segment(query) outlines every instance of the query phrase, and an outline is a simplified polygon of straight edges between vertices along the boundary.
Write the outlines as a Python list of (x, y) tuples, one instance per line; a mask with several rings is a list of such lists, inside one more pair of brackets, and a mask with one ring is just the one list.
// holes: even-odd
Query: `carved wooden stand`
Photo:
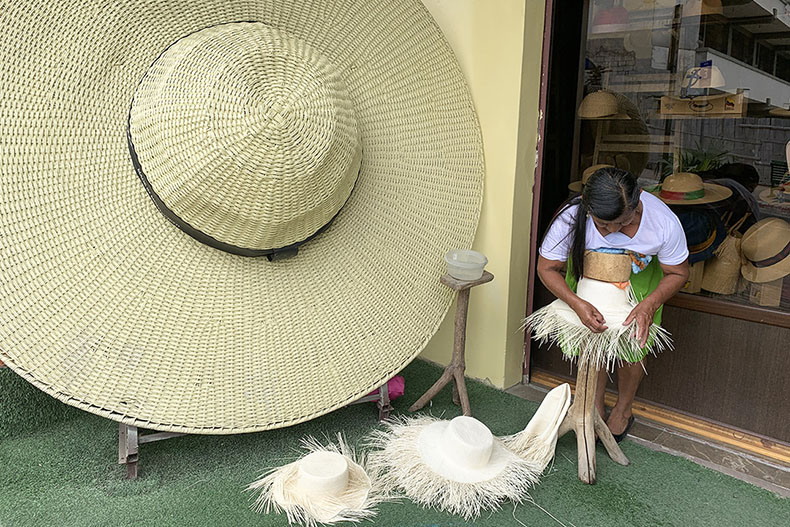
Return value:
[(423, 408), (449, 382), (453, 379), (453, 403), (461, 405), (464, 415), (471, 416), (471, 410), (464, 377), (465, 367), (465, 343), (466, 327), (470, 289), (475, 286), (492, 281), (494, 277), (491, 273), (484, 271), (480, 279), (472, 281), (460, 281), (447, 274), (441, 277), (441, 282), (445, 285), (458, 292), (454, 330), (454, 347), (451, 361), (441, 376), (431, 388), (417, 401), (408, 410), (413, 412)]
[(577, 375), (576, 389), (573, 401), (558, 431), (559, 438), (572, 429), (575, 433), (577, 439), (578, 461), (578, 476), (581, 481), (588, 484), (594, 484), (596, 480), (595, 438), (597, 434), (612, 460), (621, 465), (628, 465), (629, 461), (620, 448), (608, 427), (599, 413), (595, 405), (595, 399), (597, 387), (598, 369), (585, 364), (579, 364)]

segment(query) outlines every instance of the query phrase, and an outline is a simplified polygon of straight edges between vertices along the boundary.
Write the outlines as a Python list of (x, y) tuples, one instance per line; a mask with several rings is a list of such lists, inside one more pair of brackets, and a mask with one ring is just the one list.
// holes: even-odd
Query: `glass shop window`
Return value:
[(790, 312), (790, 176), (787, 169), (790, 156), (790, 2), (768, 0), (589, 0), (584, 45), (584, 82), (577, 109), (578, 138), (575, 151), (579, 153), (569, 192), (577, 192), (597, 165), (613, 165), (630, 171), (638, 177), (641, 187), (661, 198), (678, 215), (684, 228), (690, 252), (691, 276), (684, 292)]

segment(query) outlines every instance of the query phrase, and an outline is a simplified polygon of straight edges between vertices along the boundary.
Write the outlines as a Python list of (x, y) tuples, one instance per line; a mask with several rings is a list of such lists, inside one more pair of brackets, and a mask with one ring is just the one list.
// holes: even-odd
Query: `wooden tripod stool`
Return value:
[(453, 389), (453, 403), (461, 405), (464, 415), (471, 416), (471, 410), (464, 377), (465, 367), (465, 342), (469, 295), (472, 287), (489, 282), (494, 279), (494, 275), (484, 270), (482, 277), (473, 281), (463, 281), (446, 274), (441, 277), (441, 282), (445, 285), (458, 292), (454, 328), (454, 347), (451, 361), (441, 376), (431, 388), (416, 402), (408, 410), (414, 412), (424, 407), (450, 380), (454, 380)]
[(588, 484), (594, 484), (596, 480), (595, 438), (597, 434), (612, 460), (621, 465), (628, 465), (629, 461), (620, 448), (602, 417), (595, 406), (595, 399), (597, 387), (598, 369), (590, 366), (587, 362), (582, 363), (580, 359), (577, 375), (577, 379), (573, 401), (564, 419), (559, 428), (558, 434), (559, 438), (572, 429), (575, 433), (577, 439), (578, 461), (578, 476), (581, 481)]

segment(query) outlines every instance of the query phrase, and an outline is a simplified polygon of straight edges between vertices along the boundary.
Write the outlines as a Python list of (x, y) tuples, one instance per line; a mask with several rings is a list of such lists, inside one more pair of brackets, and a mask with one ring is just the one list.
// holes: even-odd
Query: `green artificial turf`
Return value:
[[(353, 445), (377, 424), (375, 406), (371, 403), (350, 406), (310, 422), (281, 430), (233, 436), (186, 436), (141, 446), (138, 481), (124, 480), (125, 469), (117, 464), (117, 423), (68, 407), (20, 383), (9, 370), (0, 371), (0, 430), (6, 433), (0, 440), (0, 527), (31, 526), (286, 526), (285, 516), (257, 514), (250, 509), (251, 495), (243, 489), (267, 467), (281, 465), (299, 458), (298, 440), (306, 434), (330, 437), (342, 430)], [(571, 432), (558, 441), (556, 460), (530, 494), (536, 503), (567, 526), (631, 526), (769, 526), (790, 524), (790, 500), (682, 459), (649, 450), (627, 440), (621, 445), (632, 464), (626, 468), (615, 464), (598, 447), (597, 485), (583, 485), (577, 478), (575, 438)], [(476, 382), (468, 382), (473, 414), (498, 435), (516, 432), (525, 426), (537, 405)], [(472, 524), (459, 517), (421, 508), (406, 500), (380, 505), (378, 515), (366, 525), (402, 527), (458, 527)], [(473, 524), (477, 526), (560, 526), (535, 504), (505, 505), (498, 511), (484, 514)], [(394, 402), (397, 412), (404, 412), (438, 377), (440, 369), (418, 360), (405, 369), (406, 395)], [(458, 415), (460, 410), (450, 402), (449, 386), (426, 411), (448, 418)], [(19, 419), (22, 411), (29, 412), (25, 419)]]

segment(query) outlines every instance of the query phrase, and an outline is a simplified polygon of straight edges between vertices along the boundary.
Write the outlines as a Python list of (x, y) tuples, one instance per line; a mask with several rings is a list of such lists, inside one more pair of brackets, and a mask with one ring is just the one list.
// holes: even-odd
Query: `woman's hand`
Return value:
[(571, 306), (584, 325), (592, 331), (599, 334), (609, 328), (605, 325), (605, 320), (602, 314), (590, 303), (577, 296), (574, 303)]
[(649, 335), (651, 326), (653, 322), (654, 316), (658, 306), (648, 299), (645, 299), (634, 307), (622, 324), (625, 326), (636, 320), (637, 330), (636, 335), (636, 339), (642, 348), (646, 345)]

